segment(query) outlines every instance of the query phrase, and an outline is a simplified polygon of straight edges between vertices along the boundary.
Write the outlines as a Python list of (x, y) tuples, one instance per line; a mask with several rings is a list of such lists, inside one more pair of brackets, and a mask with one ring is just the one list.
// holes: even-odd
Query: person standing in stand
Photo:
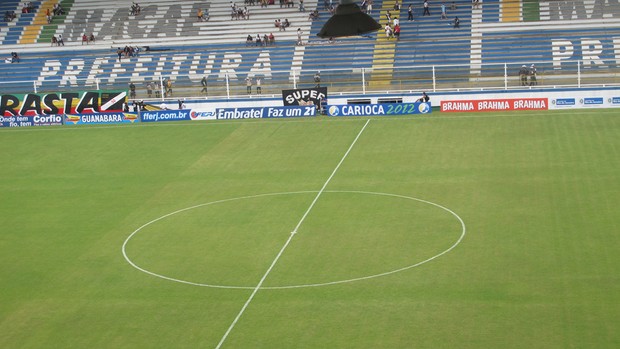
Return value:
[(429, 5), (428, 0), (424, 0), (423, 7), (424, 9), (423, 16), (427, 16), (425, 15), (431, 16), (429, 8)]
[(248, 75), (245, 80), (246, 82), (246, 86), (247, 94), (250, 95), (251, 95), (252, 87), (252, 78)]
[(262, 82), (260, 77), (256, 77), (256, 92), (258, 95), (262, 94), (261, 82)]

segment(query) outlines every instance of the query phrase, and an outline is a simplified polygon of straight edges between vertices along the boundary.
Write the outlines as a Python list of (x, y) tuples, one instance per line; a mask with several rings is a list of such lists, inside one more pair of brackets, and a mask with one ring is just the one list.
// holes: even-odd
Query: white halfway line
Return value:
[(344, 155), (322, 187), (294, 229), (290, 234), (287, 240), (280, 250), (263, 276), (235, 318), (223, 336), (216, 347), (216, 349), (220, 349), (230, 333), (254, 297), (277, 262), (308, 215), (331, 180), (354, 146), (369, 123), (370, 119), (367, 120), (362, 129), (361, 129)]

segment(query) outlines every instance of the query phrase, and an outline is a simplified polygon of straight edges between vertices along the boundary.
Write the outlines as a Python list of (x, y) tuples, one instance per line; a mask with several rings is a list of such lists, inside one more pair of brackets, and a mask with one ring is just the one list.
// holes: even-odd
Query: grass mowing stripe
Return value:
[(281, 256), (289, 244), (299, 228), (314, 206), (323, 192), (342, 164), (366, 128), (370, 121), (368, 118), (366, 122), (353, 141), (331, 174), (315, 197), (311, 204), (306, 211), (293, 231), (292, 231), (287, 240), (253, 291), (225, 333), (216, 347), (218, 349), (222, 346), (228, 336), (250, 303)]

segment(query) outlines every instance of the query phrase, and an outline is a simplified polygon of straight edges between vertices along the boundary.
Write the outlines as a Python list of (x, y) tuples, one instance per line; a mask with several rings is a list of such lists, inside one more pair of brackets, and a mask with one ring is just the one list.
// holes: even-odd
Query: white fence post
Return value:
[(230, 91), (229, 80), (229, 76), (227, 72), (225, 75), (226, 86), (227, 98), (230, 99)]
[(34, 94), (35, 93), (37, 93), (37, 88), (36, 81), (33, 81)]
[(435, 65), (433, 65), (432, 68), (432, 72), (433, 88), (433, 92), (436, 92), (436, 76)]
[(578, 84), (578, 88), (581, 88), (581, 60), (578, 60), (577, 63), (577, 74)]
[(504, 89), (507, 90), (508, 88), (508, 76), (507, 67), (507, 63), (504, 63)]
[(99, 78), (96, 78), (96, 89), (99, 90), (100, 90), (100, 82)]
[(366, 94), (366, 89), (365, 72), (365, 68), (362, 68), (362, 93), (365, 94)]

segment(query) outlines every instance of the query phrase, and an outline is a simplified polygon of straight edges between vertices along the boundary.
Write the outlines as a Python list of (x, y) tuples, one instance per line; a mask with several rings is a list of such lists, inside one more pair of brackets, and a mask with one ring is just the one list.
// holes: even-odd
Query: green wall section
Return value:
[(540, 12), (539, 1), (537, 0), (523, 0), (522, 7), (523, 5), (523, 21), (527, 22), (536, 21), (540, 21)]
[[(42, 29), (36, 42), (39, 43), (47, 43), (51, 42), (51, 38), (55, 33), (57, 29), (59, 24), (64, 22), (66, 18), (66, 15), (59, 16), (54, 16), (51, 24), (45, 25)], [(74, 0), (64, 0), (59, 3), (67, 14), (71, 9), (74, 3)]]

